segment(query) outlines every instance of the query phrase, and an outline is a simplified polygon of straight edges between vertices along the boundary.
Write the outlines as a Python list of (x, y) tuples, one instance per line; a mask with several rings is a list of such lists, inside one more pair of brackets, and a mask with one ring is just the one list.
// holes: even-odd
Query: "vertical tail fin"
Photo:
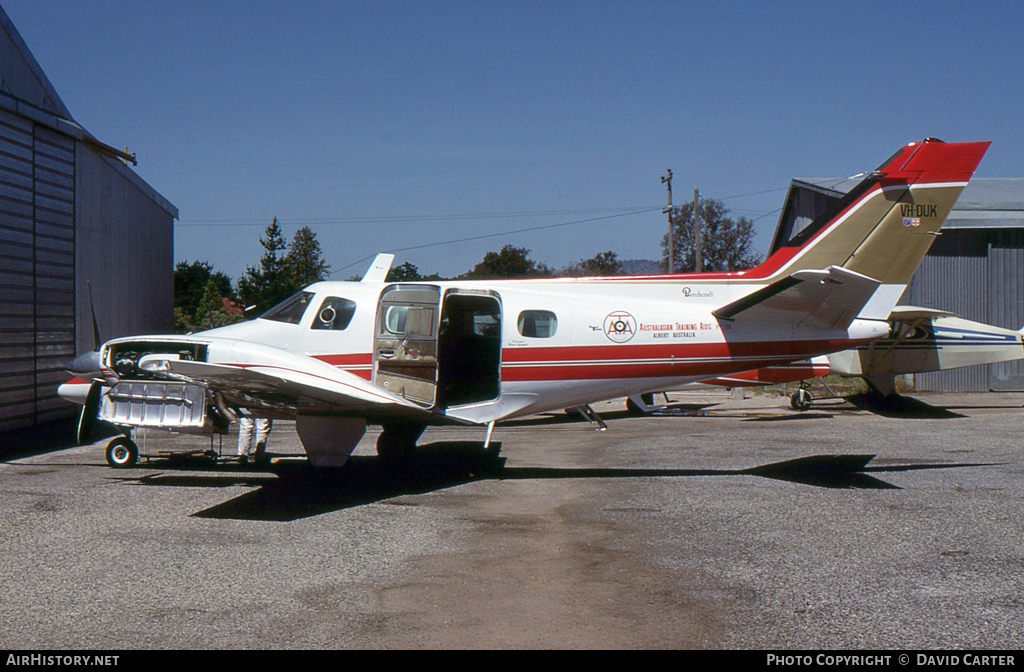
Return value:
[(870, 277), (885, 285), (906, 285), (913, 275), (959, 195), (968, 182), (988, 147), (989, 142), (949, 143), (928, 139), (907, 145), (869, 175), (831, 209), (782, 246), (753, 273), (765, 277), (784, 277), (803, 269), (823, 269), (834, 265)]
[(395, 256), (394, 254), (378, 253), (374, 259), (369, 268), (361, 279), (362, 282), (383, 282), (385, 281)]

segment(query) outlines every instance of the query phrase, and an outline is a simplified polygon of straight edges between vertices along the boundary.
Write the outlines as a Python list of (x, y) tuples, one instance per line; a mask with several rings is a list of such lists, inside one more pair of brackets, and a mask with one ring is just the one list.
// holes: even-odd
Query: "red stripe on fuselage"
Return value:
[(337, 354), (324, 354), (312, 355), (313, 358), (338, 367), (368, 365), (372, 364), (372, 353), (341, 353)]
[(372, 378), (372, 353), (338, 353), (336, 354), (326, 354), (312, 355), (313, 358), (334, 366), (370, 382)]
[[(770, 342), (732, 342), (703, 344), (649, 345), (613, 345), (507, 348), (502, 351), (502, 380), (519, 382), (534, 381), (634, 378), (706, 375), (710, 378), (720, 374), (733, 374), (855, 347), (871, 340), (832, 340)], [(372, 353), (316, 354), (315, 358), (338, 367), (366, 380), (372, 380)], [(807, 367), (808, 374), (815, 370)]]
[(662, 377), (716, 376), (765, 367), (846, 349), (870, 342), (870, 339), (856, 340), (836, 340), (765, 342), (745, 342), (681, 345), (594, 346), (510, 349), (503, 350), (502, 380), (509, 381), (607, 379)]

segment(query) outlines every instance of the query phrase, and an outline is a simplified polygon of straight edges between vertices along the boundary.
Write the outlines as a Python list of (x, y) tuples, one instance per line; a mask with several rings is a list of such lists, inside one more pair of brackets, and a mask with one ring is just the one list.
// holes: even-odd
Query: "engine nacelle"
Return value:
[(210, 400), (208, 391), (202, 386), (178, 382), (159, 382), (148, 380), (121, 380), (101, 396), (98, 419), (123, 427), (150, 427), (190, 433), (211, 433), (227, 426), (215, 412), (209, 412)]

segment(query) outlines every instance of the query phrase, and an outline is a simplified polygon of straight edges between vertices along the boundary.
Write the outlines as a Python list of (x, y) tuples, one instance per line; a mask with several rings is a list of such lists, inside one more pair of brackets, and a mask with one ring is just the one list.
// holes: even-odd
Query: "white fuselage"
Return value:
[[(677, 281), (568, 279), (564, 280), (460, 282), (397, 286), (407, 290), (435, 286), (441, 304), (433, 315), (433, 326), (421, 340), (439, 347), (433, 364), (418, 362), (421, 378), (440, 386), (447, 370), (458, 370), (456, 383), (469, 384), (469, 376), (494, 377), (498, 385), (434, 410), (454, 420), (479, 423), (553, 409), (583, 405), (605, 399), (677, 387), (684, 384), (842, 350), (887, 334), (887, 324), (872, 320), (855, 320), (847, 330), (823, 330), (720, 320), (710, 312), (757, 287), (727, 282), (685, 283)], [(192, 337), (210, 340), (209, 363), (244, 365), (249, 343), (268, 345), (319, 360), (384, 387), (382, 349), (374, 347), (387, 320), (381, 297), (396, 285), (361, 282), (321, 282), (306, 289), (313, 295), (297, 323), (260, 319), (196, 334)], [(482, 328), (500, 350), (500, 357), (473, 354), (485, 349), (468, 347), (445, 359), (447, 303), (456, 297), (479, 297), (498, 309), (498, 325), (491, 316)], [(322, 307), (332, 297), (356, 303), (349, 324), (340, 331), (313, 327)], [(436, 406), (425, 394), (419, 394), (423, 407)]]

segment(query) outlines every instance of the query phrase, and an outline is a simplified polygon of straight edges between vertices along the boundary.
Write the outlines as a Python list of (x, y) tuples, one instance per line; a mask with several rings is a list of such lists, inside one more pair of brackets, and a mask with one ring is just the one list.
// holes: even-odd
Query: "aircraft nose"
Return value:
[(99, 372), (101, 368), (100, 365), (99, 351), (92, 351), (86, 353), (80, 354), (65, 365), (65, 369), (74, 375), (85, 376)]

